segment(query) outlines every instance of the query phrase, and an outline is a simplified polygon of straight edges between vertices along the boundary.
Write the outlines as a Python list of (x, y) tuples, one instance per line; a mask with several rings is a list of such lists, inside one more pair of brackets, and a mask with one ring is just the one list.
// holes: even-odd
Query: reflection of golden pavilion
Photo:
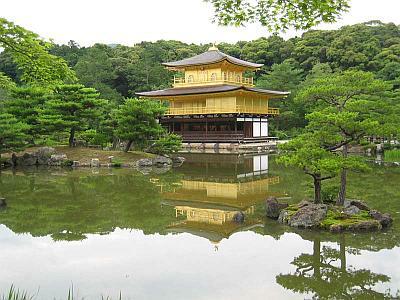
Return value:
[[(221, 225), (226, 222), (232, 220), (234, 216), (239, 211), (229, 210), (225, 210), (213, 208), (199, 208), (188, 206), (181, 206), (177, 205), (179, 206), (175, 206), (176, 217), (181, 216), (186, 216), (186, 220), (190, 222), (195, 222), (211, 224), (216, 224)], [(246, 214), (250, 214), (254, 213), (254, 205), (245, 211)]]
[[(160, 187), (164, 204), (174, 206), (177, 221), (169, 226), (169, 230), (175, 232), (187, 232), (204, 237), (212, 241), (217, 242), (237, 231), (256, 226), (262, 226), (263, 220), (254, 216), (256, 205), (262, 202), (269, 196), (275, 195), (268, 190), (270, 186), (279, 183), (279, 176), (269, 176), (268, 163), (268, 155), (263, 154), (254, 156), (239, 158), (237, 156), (229, 157), (222, 155), (200, 155), (188, 156), (187, 160), (179, 170), (183, 172), (183, 179), (178, 183), (172, 184), (168, 190)], [(233, 223), (234, 216), (240, 212), (245, 214), (245, 223)]]

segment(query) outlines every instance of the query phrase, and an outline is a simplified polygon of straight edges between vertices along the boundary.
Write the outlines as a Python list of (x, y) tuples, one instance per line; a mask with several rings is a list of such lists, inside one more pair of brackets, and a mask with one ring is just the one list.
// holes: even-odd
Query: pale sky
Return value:
[[(65, 1), (49, 0), (17, 0), (7, 1), (3, 0), (0, 9), (0, 17), (3, 17), (37, 33), (46, 39), (51, 38), (58, 43), (65, 43), (72, 39), (76, 41), (83, 46), (88, 46), (97, 42), (109, 44), (114, 43), (130, 45), (143, 41), (150, 41), (174, 39), (189, 43), (230, 42), (235, 42), (239, 40), (252, 40), (269, 34), (265, 29), (258, 25), (250, 25), (244, 28), (226, 27), (220, 27), (211, 22), (213, 13), (211, 5), (201, 0), (72, 0)], [(384, 22), (393, 22), (400, 25), (400, 0), (351, 0), (351, 11), (343, 15), (340, 21), (334, 24), (318, 26), (322, 29), (333, 29), (344, 25), (379, 19)], [(286, 38), (301, 34), (292, 31), (281, 35)]]

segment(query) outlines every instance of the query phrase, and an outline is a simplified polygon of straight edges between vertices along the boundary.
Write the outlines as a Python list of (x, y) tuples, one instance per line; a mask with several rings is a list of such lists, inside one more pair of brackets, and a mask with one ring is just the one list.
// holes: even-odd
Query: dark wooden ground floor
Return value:
[(217, 117), (211, 118), (205, 117), (203, 118), (164, 118), (160, 120), (161, 125), (172, 133), (178, 134), (182, 136), (184, 142), (204, 142), (225, 143), (258, 142), (268, 140), (268, 122), (267, 118), (253, 117)]

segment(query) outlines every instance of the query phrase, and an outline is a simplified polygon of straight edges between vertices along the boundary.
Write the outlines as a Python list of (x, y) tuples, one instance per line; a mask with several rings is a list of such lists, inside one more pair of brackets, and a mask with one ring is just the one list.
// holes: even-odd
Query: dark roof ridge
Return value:
[(183, 95), (207, 94), (216, 93), (229, 92), (237, 90), (243, 90), (248, 91), (265, 94), (270, 94), (280, 96), (285, 96), (291, 93), (289, 92), (276, 91), (270, 90), (266, 90), (258, 88), (248, 87), (241, 85), (212, 85), (208, 86), (195, 86), (189, 87), (171, 88), (160, 90), (145, 92), (139, 92), (135, 95), (146, 97), (174, 96)]
[(258, 64), (242, 60), (226, 54), (222, 52), (217, 49), (209, 49), (209, 50), (200, 54), (184, 59), (177, 61), (168, 62), (162, 63), (164, 66), (171, 67), (196, 66), (216, 63), (226, 60), (233, 64), (251, 68), (259, 68), (263, 66), (263, 64)]

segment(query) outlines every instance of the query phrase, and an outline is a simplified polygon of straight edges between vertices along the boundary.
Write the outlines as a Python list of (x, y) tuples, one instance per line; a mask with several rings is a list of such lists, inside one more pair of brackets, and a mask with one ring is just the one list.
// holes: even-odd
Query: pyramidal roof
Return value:
[(224, 53), (220, 51), (214, 46), (210, 47), (208, 51), (192, 57), (177, 61), (163, 63), (164, 66), (170, 67), (174, 67), (178, 68), (180, 67), (195, 66), (211, 64), (220, 62), (226, 60), (231, 63), (237, 65), (249, 68), (256, 69), (261, 67), (264, 65), (245, 61), (231, 56)]

